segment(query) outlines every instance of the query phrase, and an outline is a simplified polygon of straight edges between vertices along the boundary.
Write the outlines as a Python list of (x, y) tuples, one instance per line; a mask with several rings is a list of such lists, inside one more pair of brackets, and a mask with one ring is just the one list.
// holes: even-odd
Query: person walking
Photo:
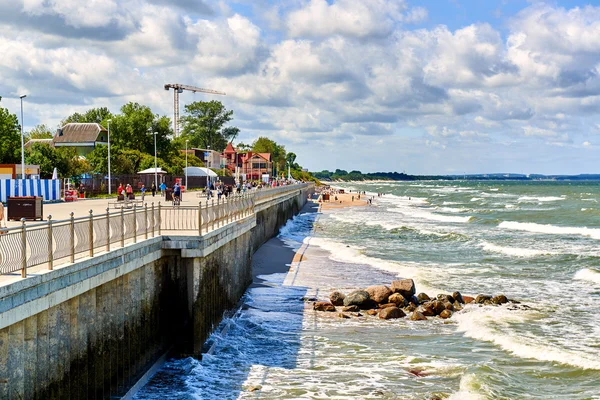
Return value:
[(156, 186), (154, 182), (153, 182), (151, 187), (152, 197), (155, 197), (156, 191)]
[(127, 184), (125, 189), (127, 197), (128, 200), (132, 200), (134, 199), (133, 190), (132, 186), (129, 184)]
[(164, 197), (165, 195), (166, 188), (166, 184), (163, 182), (162, 182), (159, 187), (161, 192), (161, 197)]
[(143, 203), (145, 196), (145, 194), (146, 190), (145, 185), (142, 185), (141, 190), (140, 188), (141, 194), (141, 199)]

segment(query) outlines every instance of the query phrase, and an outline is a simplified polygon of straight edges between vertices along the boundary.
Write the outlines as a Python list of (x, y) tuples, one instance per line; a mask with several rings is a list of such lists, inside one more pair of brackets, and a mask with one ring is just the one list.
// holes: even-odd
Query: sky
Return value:
[(20, 115), (19, 95), (28, 94), (24, 102), (24, 129), (43, 123), (55, 129), (65, 116), (94, 107), (106, 107), (116, 113), (123, 104), (132, 101), (150, 106), (156, 114), (173, 116), (173, 94), (163, 89), (165, 83), (178, 83), (225, 91), (226, 96), (184, 92), (181, 96), (182, 105), (196, 101), (218, 99), (235, 112), (232, 124), (242, 129), (237, 141), (248, 143), (260, 136), (269, 136), (297, 154), (297, 162), (312, 171), (342, 169), (366, 172), (395, 171), (412, 174), (527, 173), (559, 174), (600, 173), (600, 1), (465, 0), (95, 0), (0, 0), (0, 105)]

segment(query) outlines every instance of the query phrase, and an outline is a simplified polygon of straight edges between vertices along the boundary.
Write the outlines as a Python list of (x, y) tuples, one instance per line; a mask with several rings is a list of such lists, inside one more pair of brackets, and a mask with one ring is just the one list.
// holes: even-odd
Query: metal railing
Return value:
[(0, 228), (0, 275), (20, 271), (23, 278), (27, 277), (27, 269), (46, 264), (49, 270), (60, 264), (72, 263), (81, 258), (91, 257), (100, 252), (122, 247), (129, 243), (134, 243), (161, 235), (163, 231), (189, 232), (199, 236), (232, 222), (254, 214), (256, 204), (302, 189), (309, 185), (303, 184), (257, 190), (252, 192), (199, 202), (197, 206), (177, 206), (147, 203), (141, 207), (134, 205), (132, 209), (110, 212), (109, 207), (103, 214), (93, 214), (92, 209), (87, 216), (75, 218), (73, 212), (68, 220), (54, 221), (50, 215), (45, 222), (27, 225), (22, 218), (20, 227)]

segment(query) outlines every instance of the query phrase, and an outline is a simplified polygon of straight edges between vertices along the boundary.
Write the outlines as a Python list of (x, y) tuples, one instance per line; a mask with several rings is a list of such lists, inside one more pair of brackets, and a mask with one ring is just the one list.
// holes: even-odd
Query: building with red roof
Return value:
[(226, 168), (236, 174), (236, 167), (238, 172), (241, 174), (245, 174), (247, 180), (261, 180), (263, 174), (267, 174), (271, 177), (273, 165), (270, 153), (255, 153), (251, 151), (245, 152), (238, 152), (230, 141), (223, 153), (223, 157)]

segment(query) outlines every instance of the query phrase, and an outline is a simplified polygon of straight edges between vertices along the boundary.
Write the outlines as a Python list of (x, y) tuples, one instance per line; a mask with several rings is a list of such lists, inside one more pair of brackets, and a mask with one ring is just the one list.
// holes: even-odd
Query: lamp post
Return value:
[(23, 121), (23, 98), (27, 97), (25, 95), (21, 95), (20, 97), (21, 109), (21, 178), (25, 180), (25, 173), (24, 142)]
[(111, 195), (111, 162), (110, 143), (110, 126), (111, 120), (110, 118), (107, 122), (108, 126), (108, 194)]
[(158, 187), (157, 178), (157, 150), (156, 139), (158, 132), (153, 132), (154, 140), (155, 159), (155, 167), (154, 165), (155, 173), (155, 187)]
[(186, 192), (188, 188), (188, 144), (189, 140), (186, 140), (186, 165), (185, 176), (185, 180)]

